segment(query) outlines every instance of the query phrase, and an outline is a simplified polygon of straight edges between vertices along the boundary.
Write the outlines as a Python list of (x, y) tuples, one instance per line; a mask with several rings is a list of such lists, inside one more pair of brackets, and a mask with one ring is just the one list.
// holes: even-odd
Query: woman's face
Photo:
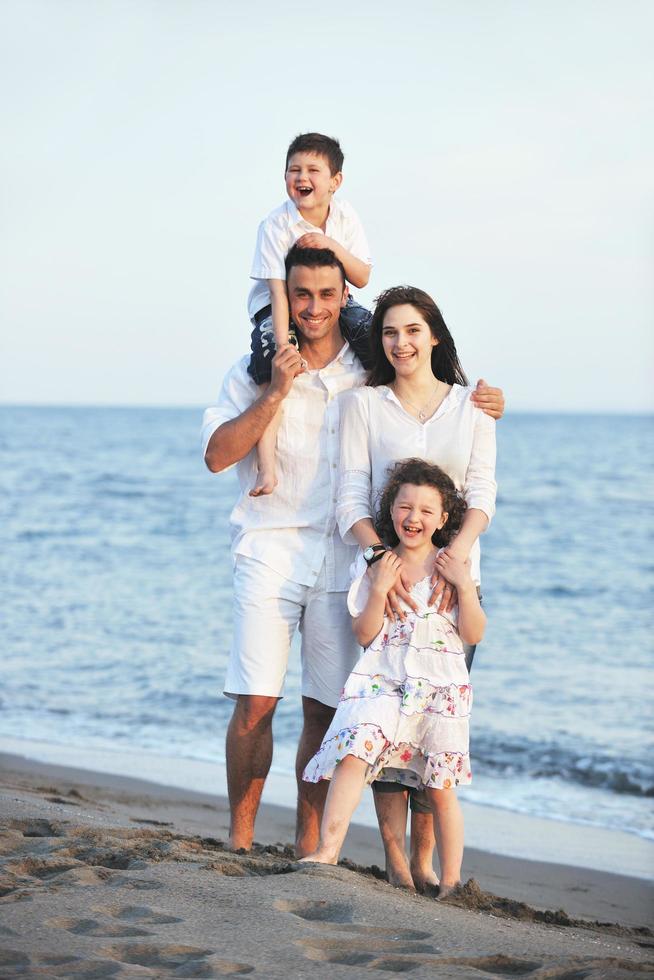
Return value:
[(431, 371), (431, 357), (432, 349), (438, 342), (433, 336), (429, 326), (417, 309), (408, 304), (391, 307), (385, 314), (382, 329), (382, 344), (385, 355), (399, 377), (410, 377), (417, 372)]

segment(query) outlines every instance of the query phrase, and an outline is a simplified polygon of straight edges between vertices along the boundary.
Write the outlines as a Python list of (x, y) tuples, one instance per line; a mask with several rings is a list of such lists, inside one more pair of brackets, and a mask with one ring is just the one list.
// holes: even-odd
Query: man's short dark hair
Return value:
[(289, 160), (294, 154), (302, 152), (314, 153), (325, 158), (329, 164), (330, 172), (332, 176), (342, 171), (344, 159), (344, 155), (337, 139), (318, 133), (299, 134), (291, 143), (287, 151), (285, 170), (288, 170)]
[(339, 269), (343, 286), (345, 288), (346, 279), (344, 266), (330, 249), (303, 248), (296, 245), (290, 249), (285, 260), (286, 276), (287, 282), (291, 269), (297, 266), (311, 268), (329, 267)]

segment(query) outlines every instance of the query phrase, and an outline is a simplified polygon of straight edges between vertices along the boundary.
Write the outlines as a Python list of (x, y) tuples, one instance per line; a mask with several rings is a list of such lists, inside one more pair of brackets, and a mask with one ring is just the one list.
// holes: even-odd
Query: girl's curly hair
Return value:
[(375, 528), (381, 540), (392, 547), (399, 543), (399, 539), (395, 531), (391, 515), (391, 510), (400, 488), (404, 484), (433, 487), (440, 495), (443, 509), (448, 515), (445, 525), (432, 535), (432, 542), (439, 547), (445, 547), (460, 530), (468, 506), (449, 476), (437, 466), (417, 458), (411, 458), (399, 461), (389, 468), (388, 480), (380, 495), (375, 522)]

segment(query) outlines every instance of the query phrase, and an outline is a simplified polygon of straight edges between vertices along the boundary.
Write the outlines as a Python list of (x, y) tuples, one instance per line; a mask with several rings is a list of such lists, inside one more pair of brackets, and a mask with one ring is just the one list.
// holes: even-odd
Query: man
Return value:
[[(291, 316), (299, 332), (299, 351), (291, 346), (282, 347), (273, 357), (271, 384), (262, 394), (247, 372), (247, 356), (232, 367), (225, 378), (218, 405), (205, 411), (203, 438), (205, 462), (213, 473), (237, 463), (241, 494), (232, 514), (234, 567), (234, 635), (224, 692), (237, 701), (227, 733), (227, 771), (231, 818), (230, 843), (233, 848), (251, 848), (255, 818), (272, 757), (272, 718), (283, 688), (290, 641), (302, 620), (302, 691), (303, 725), (296, 760), (298, 787), (296, 850), (301, 857), (316, 849), (327, 783), (309, 784), (301, 779), (304, 767), (317, 750), (333, 716), (341, 688), (358, 655), (346, 604), (350, 567), (356, 549), (343, 543), (335, 525), (339, 454), (339, 394), (363, 382), (365, 373), (339, 332), (339, 314), (348, 297), (343, 266), (330, 250), (294, 247), (287, 256), (287, 286)], [(277, 443), (278, 485), (272, 495), (261, 498), (248, 495), (256, 478), (255, 445), (281, 405), (282, 417)], [(501, 410), (502, 400), (487, 389), (481, 400)]]

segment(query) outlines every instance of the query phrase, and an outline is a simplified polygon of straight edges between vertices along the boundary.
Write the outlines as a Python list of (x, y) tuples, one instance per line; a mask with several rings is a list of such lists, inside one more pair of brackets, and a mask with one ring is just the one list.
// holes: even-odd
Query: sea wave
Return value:
[(513, 739), (491, 733), (477, 732), (474, 741), (474, 757), (486, 770), (501, 774), (526, 776), (531, 779), (560, 778), (583, 786), (606, 789), (615, 793), (643, 797), (654, 797), (654, 770), (646, 760), (613, 756), (599, 750), (576, 749), (554, 741), (546, 743), (524, 737)]

